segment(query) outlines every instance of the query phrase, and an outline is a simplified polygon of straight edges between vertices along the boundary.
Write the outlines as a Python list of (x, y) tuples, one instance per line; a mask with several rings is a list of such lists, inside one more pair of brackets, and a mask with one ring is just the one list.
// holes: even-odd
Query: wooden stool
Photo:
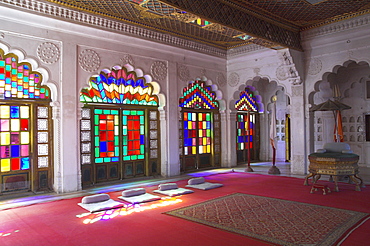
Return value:
[(326, 189), (329, 194), (331, 192), (330, 188), (326, 185), (317, 184), (313, 184), (311, 189), (310, 193), (315, 193), (313, 192), (318, 190), (316, 189), (322, 189), (323, 193), (323, 195), (326, 195)]

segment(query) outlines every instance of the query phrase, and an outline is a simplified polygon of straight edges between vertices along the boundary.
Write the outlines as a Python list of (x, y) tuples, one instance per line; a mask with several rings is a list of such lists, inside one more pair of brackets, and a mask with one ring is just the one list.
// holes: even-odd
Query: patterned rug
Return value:
[(229, 195), (190, 206), (167, 212), (165, 214), (171, 215), (217, 228), (251, 237), (273, 243), (284, 245), (332, 245), (343, 237), (353, 228), (366, 218), (370, 214), (365, 213), (297, 202), (239, 193)]

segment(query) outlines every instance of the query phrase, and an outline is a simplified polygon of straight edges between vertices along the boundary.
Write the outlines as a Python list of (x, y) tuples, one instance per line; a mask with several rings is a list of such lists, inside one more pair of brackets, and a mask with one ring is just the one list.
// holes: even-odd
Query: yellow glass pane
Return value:
[(5, 172), (10, 171), (10, 159), (1, 159), (1, 172)]
[(188, 121), (188, 129), (193, 129), (192, 126), (192, 122), (190, 121)]
[(8, 132), (1, 132), (0, 135), (0, 141), (1, 145), (9, 145), (10, 143), (10, 133)]
[(207, 145), (207, 138), (205, 136), (203, 139), (203, 144), (204, 146)]
[(202, 113), (198, 113), (198, 121), (202, 121)]
[(207, 129), (207, 122), (205, 121), (203, 121), (203, 129)]
[(199, 134), (199, 137), (203, 137), (203, 131), (202, 130), (198, 130)]
[(21, 144), (29, 144), (29, 132), (21, 132)]
[(20, 109), (20, 117), (23, 118), (29, 118), (29, 107), (27, 106), (21, 106)]
[(5, 105), (1, 105), (0, 108), (0, 117), (3, 118), (9, 118), (10, 116), (10, 110), (9, 106)]
[(196, 154), (196, 146), (193, 146), (192, 149), (192, 154)]
[(11, 119), (11, 131), (20, 131), (20, 123), (19, 119)]
[(211, 146), (209, 144), (207, 147), (207, 153), (211, 153)]

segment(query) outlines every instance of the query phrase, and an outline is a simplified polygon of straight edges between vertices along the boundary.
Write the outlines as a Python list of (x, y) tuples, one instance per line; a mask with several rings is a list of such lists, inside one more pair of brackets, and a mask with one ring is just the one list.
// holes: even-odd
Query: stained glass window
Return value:
[(212, 128), (211, 113), (183, 112), (183, 118), (184, 140), (184, 154), (186, 155), (199, 153), (200, 154), (207, 153), (211, 153)]
[[(248, 142), (249, 144), (249, 148), (252, 149), (253, 147), (253, 139), (255, 127), (255, 114), (238, 114), (237, 117), (237, 149), (240, 150), (248, 149)], [(249, 115), (249, 120), (248, 118)]]
[(158, 97), (152, 94), (153, 90), (152, 85), (145, 82), (145, 78), (137, 77), (135, 72), (129, 72), (124, 68), (119, 69), (112, 69), (112, 71), (108, 73), (101, 72), (98, 76), (90, 78), (90, 89), (83, 89), (80, 94), (80, 101), (84, 103), (99, 103), (122, 104), (144, 105), (149, 106), (158, 106)]
[(40, 86), (41, 82), (41, 76), (38, 72), (33, 72), (29, 64), (25, 63), (18, 64), (16, 56), (7, 56), (3, 59), (0, 52), (0, 95), (4, 98), (19, 98), (42, 99), (49, 99), (50, 95), (50, 90), (46, 87)]
[(184, 88), (183, 91), (183, 95), (179, 100), (179, 106), (183, 108), (204, 109), (218, 109), (219, 105), (217, 101), (216, 100), (216, 96), (214, 92), (212, 91), (210, 86), (206, 86), (204, 81), (200, 81), (198, 80), (188, 85), (190, 86)]
[(122, 133), (123, 139), (122, 143), (123, 147), (122, 146), (123, 152), (123, 160), (133, 160), (144, 159), (145, 149), (145, 118), (143, 110), (122, 110)]
[(5, 172), (21, 170), (26, 170), (30, 168), (30, 160), (29, 156), (30, 148), (30, 111), (29, 106), (20, 106), (0, 105), (0, 142), (1, 172)]
[(94, 129), (95, 147), (94, 145), (95, 153), (95, 163), (118, 162), (119, 160), (119, 111), (115, 109), (94, 109)]

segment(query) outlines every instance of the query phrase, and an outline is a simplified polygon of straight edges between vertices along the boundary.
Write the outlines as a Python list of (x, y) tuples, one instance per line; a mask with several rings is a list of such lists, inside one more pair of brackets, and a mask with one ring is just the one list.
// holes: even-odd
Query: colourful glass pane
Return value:
[(254, 131), (253, 131), (255, 123), (255, 116), (254, 114), (250, 114), (248, 120), (248, 114), (238, 114), (237, 117), (237, 137), (236, 135), (237, 149), (239, 150), (243, 150), (248, 148), (248, 142), (249, 144), (249, 148), (253, 148), (253, 137)]
[[(16, 55), (11, 54), (4, 58), (0, 55), (0, 94), (2, 94), (4, 98), (10, 98), (33, 99), (50, 99), (50, 92), (48, 88), (41, 86), (41, 76), (38, 72), (33, 72), (30, 65), (25, 63), (18, 63), (18, 59)], [(13, 115), (15, 116), (11, 118), (17, 118), (20, 116)], [(12, 112), (12, 114), (16, 112)]]
[[(184, 88), (183, 91), (183, 95), (179, 100), (179, 107), (185, 108), (202, 109), (218, 109), (219, 105), (216, 99), (216, 94), (212, 91), (210, 86), (206, 86), (204, 81), (200, 81), (198, 80), (188, 85), (190, 86)], [(185, 115), (184, 118), (185, 120)]]
[(240, 99), (236, 101), (235, 105), (235, 109), (236, 109), (239, 111), (250, 111), (257, 112), (258, 110), (258, 104), (257, 104), (259, 101), (255, 95), (253, 93), (253, 88), (247, 86), (244, 91), (241, 92), (239, 98)]
[(144, 111), (140, 110), (122, 110), (122, 122), (123, 148), (122, 146), (123, 152), (123, 160), (131, 160), (144, 159), (145, 147), (145, 134), (144, 130), (145, 128), (145, 124)]
[(114, 116), (118, 114), (118, 110), (114, 109), (95, 109), (94, 112), (95, 113), (94, 118), (94, 134), (95, 134), (94, 138), (95, 144), (94, 142), (95, 150), (95, 163), (118, 162), (119, 153), (115, 151), (119, 146), (116, 140), (119, 136), (118, 132), (114, 129), (119, 126), (118, 118)]
[(2, 171), (6, 172), (10, 171), (25, 170), (29, 169), (30, 165), (29, 157), (30, 132), (29, 131), (29, 119), (21, 119), (21, 117), (27, 116), (28, 118), (29, 106), (2, 105), (0, 108), (0, 123), (1, 121), (0, 130), (0, 155), (1, 161), (0, 163)]
[(126, 68), (116, 69), (113, 68), (110, 73), (101, 72), (99, 76), (93, 77), (90, 78), (90, 88), (84, 89), (80, 92), (80, 101), (86, 103), (96, 102), (100, 103), (123, 104), (130, 104), (152, 106), (158, 106), (158, 97), (153, 94), (153, 89), (151, 85), (146, 83), (144, 78), (138, 77), (135, 72), (128, 72)]

